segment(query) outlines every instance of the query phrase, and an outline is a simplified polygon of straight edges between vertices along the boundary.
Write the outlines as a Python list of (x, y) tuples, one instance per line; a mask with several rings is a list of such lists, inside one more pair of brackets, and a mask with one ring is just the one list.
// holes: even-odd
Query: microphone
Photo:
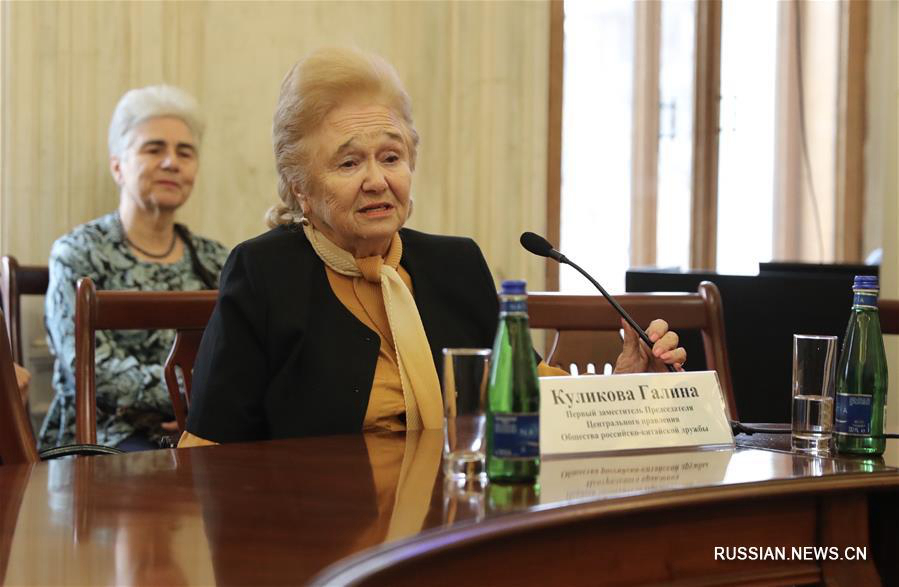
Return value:
[(561, 263), (569, 263), (568, 259), (558, 251), (554, 249), (550, 243), (544, 238), (532, 232), (523, 232), (520, 238), (520, 243), (526, 250), (538, 256), (547, 257), (552, 258)]
[[(651, 351), (653, 343), (646, 333), (607, 291), (589, 274), (558, 251), (543, 237), (531, 232), (523, 232), (520, 238), (521, 245), (528, 251), (535, 255), (554, 259), (560, 263), (570, 265), (590, 281), (613, 307), (617, 312), (631, 327)], [(666, 364), (668, 371), (674, 372), (675, 368), (671, 364)]]

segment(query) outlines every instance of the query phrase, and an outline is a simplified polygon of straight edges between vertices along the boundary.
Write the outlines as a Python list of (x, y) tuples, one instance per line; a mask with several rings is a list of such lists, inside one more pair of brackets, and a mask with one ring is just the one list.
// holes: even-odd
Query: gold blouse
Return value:
[[(363, 324), (378, 333), (381, 341), (368, 405), (363, 423), (363, 431), (379, 430), (396, 431), (406, 430), (403, 418), (405, 411), (405, 405), (396, 353), (381, 290), (380, 284), (370, 282), (362, 278), (355, 278), (342, 275), (326, 267), (327, 276), (331, 287), (339, 301)], [(404, 283), (414, 295), (410, 276), (401, 265), (396, 269)]]

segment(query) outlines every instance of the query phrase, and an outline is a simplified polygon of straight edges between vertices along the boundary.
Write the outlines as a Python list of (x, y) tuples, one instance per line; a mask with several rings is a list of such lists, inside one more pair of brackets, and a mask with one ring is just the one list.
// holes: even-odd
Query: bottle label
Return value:
[(854, 293), (853, 307), (877, 308), (878, 293), (876, 290), (872, 291), (866, 290), (856, 290)]
[(531, 413), (493, 413), (492, 417), (493, 439), (492, 456), (505, 459), (531, 459), (539, 457), (539, 414)]
[(527, 314), (527, 304), (526, 297), (523, 296), (519, 299), (502, 300), (500, 309), (501, 313), (508, 313)]
[(864, 436), (871, 435), (871, 426), (873, 411), (873, 396), (861, 394), (837, 394), (835, 409), (835, 431), (842, 434)]

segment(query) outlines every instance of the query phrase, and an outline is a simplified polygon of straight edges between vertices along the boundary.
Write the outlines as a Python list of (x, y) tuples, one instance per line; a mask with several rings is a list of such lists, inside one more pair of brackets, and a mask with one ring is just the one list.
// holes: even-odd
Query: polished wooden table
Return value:
[[(315, 584), (428, 585), (601, 585), (793, 585), (827, 580), (836, 585), (896, 584), (899, 476), (893, 459), (818, 459), (782, 452), (784, 438), (752, 437), (733, 450), (662, 453), (544, 461), (539, 487), (462, 487), (445, 483), (439, 470), (442, 433), (339, 436), (61, 460), (30, 466), (0, 466), (0, 583), (11, 585), (280, 585)], [(762, 547), (786, 548), (823, 546), (864, 548), (867, 561), (787, 560), (715, 560), (715, 548)]]

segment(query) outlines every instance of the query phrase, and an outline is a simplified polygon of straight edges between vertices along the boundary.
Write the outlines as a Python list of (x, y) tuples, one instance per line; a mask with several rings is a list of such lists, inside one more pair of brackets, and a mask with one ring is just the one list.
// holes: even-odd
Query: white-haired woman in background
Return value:
[[(190, 196), (198, 169), (198, 155), (203, 126), (194, 98), (178, 88), (162, 85), (130, 90), (118, 101), (109, 129), (110, 171), (120, 190), (118, 210), (79, 226), (53, 244), (49, 261), (50, 278), (45, 313), (49, 345), (56, 358), (53, 379), (55, 397), (39, 434), (42, 448), (73, 442), (75, 429), (74, 324), (76, 282), (83, 277), (91, 277), (98, 289), (139, 290), (188, 290), (215, 289), (228, 250), (219, 243), (193, 234), (175, 220), (176, 212)], [(98, 442), (128, 450), (156, 448), (161, 437), (175, 431), (173, 410), (163, 378), (162, 365), (172, 345), (173, 331), (102, 331), (97, 333), (96, 372)]]

